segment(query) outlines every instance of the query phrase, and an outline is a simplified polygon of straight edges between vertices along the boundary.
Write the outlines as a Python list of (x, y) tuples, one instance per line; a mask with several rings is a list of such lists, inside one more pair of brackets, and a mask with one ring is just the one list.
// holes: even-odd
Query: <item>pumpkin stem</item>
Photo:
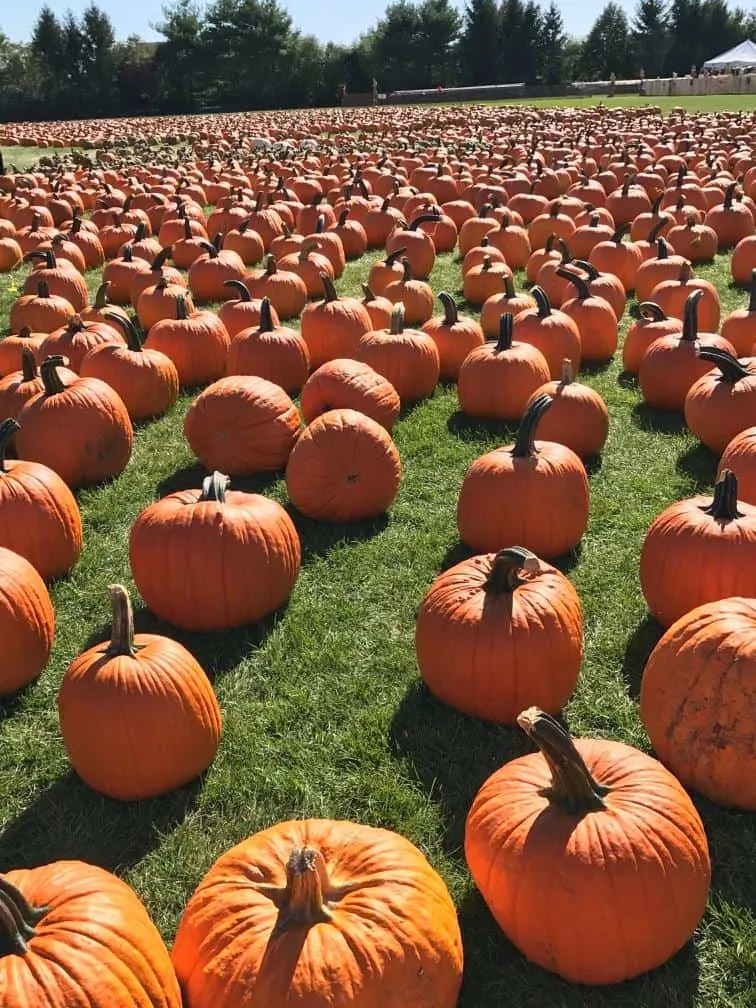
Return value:
[(727, 188), (723, 204), (723, 208), (728, 211), (732, 209), (735, 192), (738, 184), (737, 182), (732, 182)]
[(269, 297), (264, 297), (261, 302), (260, 307), (260, 314), (259, 331), (265, 333), (273, 332), (274, 328), (272, 318), (271, 303)]
[(212, 474), (204, 479), (202, 485), (202, 492), (199, 500), (202, 502), (214, 501), (221, 504), (225, 503), (225, 496), (230, 484), (230, 478), (215, 470)]
[(751, 276), (750, 295), (748, 308), (748, 312), (756, 312), (756, 268), (752, 272)]
[(534, 298), (537, 305), (538, 317), (542, 319), (551, 316), (551, 307), (546, 293), (541, 286), (536, 285), (531, 289), (530, 293)]
[(134, 629), (133, 610), (130, 598), (126, 588), (121, 585), (114, 584), (108, 586), (110, 597), (112, 613), (112, 619), (111, 640), (105, 652), (106, 657), (111, 658), (122, 656), (135, 657), (137, 652), (134, 643)]
[(657, 253), (656, 258), (660, 261), (665, 260), (669, 258), (669, 247), (665, 239), (660, 237), (656, 241), (656, 245)]
[(525, 411), (518, 429), (516, 441), (511, 453), (514, 458), (534, 458), (537, 453), (535, 446), (535, 436), (540, 419), (553, 403), (553, 398), (546, 393), (537, 397)]
[(658, 240), (661, 231), (668, 222), (668, 218), (666, 215), (655, 222), (648, 235), (647, 242), (652, 243)]
[(458, 308), (451, 294), (445, 291), (439, 293), (438, 298), (444, 309), (444, 326), (451, 327), (457, 324), (459, 320), (458, 313)]
[(171, 256), (173, 249), (173, 245), (168, 245), (163, 248), (153, 260), (150, 266), (151, 271), (156, 272), (161, 271), (165, 265), (168, 258)]
[(332, 920), (332, 913), (327, 904), (325, 895), (329, 889), (329, 881), (324, 857), (320, 851), (314, 848), (305, 847), (293, 849), (286, 865), (286, 887), (282, 897), (279, 913), (273, 932), (275, 936), (296, 927), (309, 927), (319, 923), (324, 923)]
[(583, 277), (572, 271), (561, 266), (556, 269), (556, 274), (561, 277), (570, 281), (576, 289), (577, 296), (580, 301), (584, 301), (591, 295), (587, 283)]
[(265, 272), (267, 276), (271, 276), (277, 272), (277, 263), (275, 258), (271, 253), (266, 257), (265, 264)]
[(703, 294), (702, 289), (695, 289), (687, 297), (684, 308), (683, 331), (681, 339), (687, 341), (696, 342), (698, 334), (698, 304)]
[(111, 281), (105, 281), (98, 287), (93, 306), (95, 309), (100, 310), (104, 309), (109, 304), (108, 295), (111, 284)]
[(395, 304), (392, 311), (390, 329), (389, 331), (391, 335), (399, 335), (404, 332), (405, 314), (405, 309), (404, 304), (400, 301)]
[(560, 386), (565, 386), (573, 383), (574, 379), (574, 376), (571, 359), (565, 358), (562, 363), (562, 370), (560, 382)]
[(23, 382), (30, 382), (35, 380), (39, 374), (36, 360), (33, 350), (28, 346), (21, 346), (21, 353), (22, 369)]
[(500, 317), (499, 324), (499, 334), (497, 342), (494, 349), (494, 354), (505, 352), (511, 349), (513, 341), (514, 323), (514, 314), (509, 312), (504, 314)]
[(618, 245), (622, 243), (624, 236), (629, 230), (629, 224), (626, 223), (619, 226), (615, 231), (613, 235), (611, 240)]
[(727, 351), (713, 346), (700, 346), (698, 350), (698, 357), (710, 361), (718, 367), (721, 373), (723, 381), (734, 384), (740, 380), (749, 376), (750, 372), (739, 360)]
[(398, 248), (392, 253), (388, 254), (383, 264), (390, 267), (405, 254), (407, 250), (406, 245), (402, 247)]
[(363, 297), (363, 301), (367, 303), (371, 302), (375, 300), (375, 295), (374, 293), (368, 284), (362, 283)]
[(724, 469), (715, 485), (712, 503), (708, 506), (701, 507), (701, 510), (723, 524), (744, 516), (738, 509), (737, 492), (738, 488), (736, 475), (730, 469)]
[(541, 792), (550, 802), (572, 815), (579, 816), (606, 808), (604, 798), (610, 789), (599, 784), (592, 776), (569, 734), (555, 718), (536, 707), (531, 707), (516, 717), (518, 724), (538, 748), (548, 764), (552, 779), (551, 786)]
[(10, 445), (10, 443), (14, 435), (21, 427), (14, 418), (8, 418), (0, 423), (0, 473), (6, 472), (5, 464), (6, 462), (6, 453)]
[(234, 290), (239, 294), (238, 300), (245, 302), (250, 302), (252, 299), (251, 295), (246, 285), (242, 281), (235, 279), (232, 279), (224, 281), (224, 286)]
[(108, 320), (116, 325), (122, 332), (129, 350), (135, 352), (142, 352), (142, 343), (136, 327), (130, 318), (122, 314), (106, 310), (102, 313)]
[(573, 265), (582, 271), (588, 274), (589, 280), (591, 282), (597, 279), (600, 275), (599, 271), (595, 266), (595, 265), (585, 260), (575, 260), (572, 265)]
[(495, 556), (485, 586), (486, 592), (492, 594), (501, 594), (510, 593), (525, 582), (518, 576), (522, 570), (531, 573), (537, 573), (540, 568), (540, 563), (535, 554), (523, 547), (513, 547), (499, 551)]
[(179, 294), (176, 298), (176, 316), (177, 320), (187, 320), (190, 316), (189, 307), (185, 294)]
[(49, 396), (62, 393), (66, 388), (58, 372), (58, 368), (63, 364), (63, 358), (57, 355), (48, 357), (40, 366), (40, 371), (44, 388), (45, 395)]
[(49, 909), (33, 907), (18, 889), (9, 882), (4, 876), (0, 875), (0, 957), (4, 955), (25, 955), (28, 950), (27, 942), (35, 935), (34, 928), (42, 919)]
[(510, 273), (503, 274), (504, 282), (504, 295), (509, 299), (515, 297), (516, 293), (514, 283), (514, 276)]
[(642, 319), (651, 322), (659, 322), (666, 321), (667, 317), (661, 306), (654, 302), (648, 301), (640, 302), (639, 309), (639, 313)]

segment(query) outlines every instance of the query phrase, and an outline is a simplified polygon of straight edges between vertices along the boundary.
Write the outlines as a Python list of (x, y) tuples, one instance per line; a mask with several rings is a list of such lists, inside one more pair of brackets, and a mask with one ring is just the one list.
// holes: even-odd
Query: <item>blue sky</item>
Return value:
[[(324, 41), (349, 42), (377, 22), (387, 5), (387, 0), (279, 0), (291, 15), (296, 27), (306, 33), (315, 35)], [(148, 40), (159, 38), (150, 28), (150, 22), (160, 21), (161, 5), (153, 0), (98, 0), (98, 6), (109, 14), (115, 26), (119, 39), (135, 33)], [(28, 41), (41, 3), (23, 3), (0, 0), (0, 29), (15, 42)], [(575, 35), (585, 35), (604, 5), (606, 0), (566, 0), (561, 7), (567, 31)], [(70, 8), (76, 15), (88, 5), (89, 0), (48, 0), (49, 6), (61, 17)], [(618, 0), (630, 14), (635, 6), (634, 0)], [(464, 0), (458, 0), (457, 5), (461, 11), (464, 7)], [(549, 0), (541, 0), (542, 5), (546, 5)]]

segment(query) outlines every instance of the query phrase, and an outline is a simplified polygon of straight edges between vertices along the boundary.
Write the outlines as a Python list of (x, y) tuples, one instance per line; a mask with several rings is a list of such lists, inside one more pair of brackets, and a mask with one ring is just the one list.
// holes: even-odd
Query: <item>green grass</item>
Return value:
[(583, 97), (550, 98), (544, 99), (505, 99), (484, 103), (499, 106), (517, 105), (544, 108), (588, 108), (600, 105), (609, 108), (620, 108), (637, 109), (657, 106), (665, 115), (675, 108), (682, 108), (689, 112), (735, 112), (756, 110), (756, 95), (740, 94), (710, 95), (685, 97), (677, 96), (616, 96), (612, 98), (602, 95)]
[(27, 147), (17, 146), (6, 146), (1, 148), (5, 163), (6, 170), (11, 171), (16, 169), (20, 171), (26, 171), (37, 166), (40, 158), (54, 158), (56, 155), (62, 157), (71, 152), (72, 148), (68, 147), (55, 148), (51, 147), (46, 148), (34, 146)]
[[(632, 983), (596, 991), (567, 984), (526, 962), (500, 934), (468, 876), (462, 852), (464, 820), (475, 791), (496, 767), (530, 748), (521, 732), (468, 719), (436, 702), (419, 682), (413, 647), (415, 612), (428, 586), (443, 567), (462, 556), (454, 526), (457, 494), (467, 465), (481, 453), (510, 439), (511, 429), (479, 426), (460, 417), (454, 387), (439, 387), (432, 398), (405, 412), (394, 432), (405, 470), (399, 495), (387, 518), (354, 526), (319, 525), (294, 516), (303, 541), (303, 568), (287, 608), (263, 624), (231, 633), (200, 636), (177, 634), (138, 609), (137, 626), (176, 636), (194, 652), (212, 677), (225, 718), (224, 734), (216, 760), (203, 781), (157, 800), (125, 806), (97, 796), (81, 784), (68, 765), (57, 722), (56, 692), (65, 667), (87, 644), (104, 637), (108, 621), (107, 584), (118, 580), (132, 587), (127, 555), (128, 528), (145, 504), (174, 488), (199, 485), (201, 474), (181, 434), (187, 396), (165, 417), (137, 430), (133, 460), (113, 484), (79, 493), (85, 529), (85, 552), (73, 573), (53, 587), (58, 633), (52, 661), (40, 681), (0, 709), (0, 866), (5, 868), (77, 857), (115, 870), (138, 890), (168, 942), (192, 889), (216, 857), (248, 834), (289, 817), (322, 816), (351, 819), (400, 831), (422, 848), (446, 879), (459, 910), (467, 960), (460, 1008), (497, 1008), (505, 1004), (551, 1008), (739, 1006), (756, 1005), (756, 817), (721, 809), (696, 797), (709, 837), (714, 868), (711, 902), (694, 940), (667, 965)], [(647, 616), (637, 576), (641, 537), (656, 514), (669, 503), (712, 485), (716, 459), (685, 430), (680, 417), (650, 413), (616, 361), (584, 379), (603, 393), (611, 414), (610, 436), (601, 460), (591, 471), (591, 522), (580, 549), (563, 564), (579, 591), (585, 612), (585, 665), (565, 717), (574, 733), (616, 738), (647, 749), (648, 742), (638, 714), (638, 686), (645, 659), (661, 631)], [(725, 313), (744, 299), (728, 286), (728, 258), (696, 271), (719, 284)], [(431, 279), (435, 290), (459, 291), (458, 261), (441, 256)], [(285, 484), (276, 474), (244, 483), (286, 503)], [(373, 257), (349, 266), (339, 289), (356, 292)], [(0, 326), (23, 274), (0, 279)]]

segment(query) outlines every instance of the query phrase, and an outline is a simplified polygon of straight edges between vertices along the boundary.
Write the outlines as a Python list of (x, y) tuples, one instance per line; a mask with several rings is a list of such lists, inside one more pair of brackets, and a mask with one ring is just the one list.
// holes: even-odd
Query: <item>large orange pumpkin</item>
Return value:
[(474, 717), (512, 724), (525, 704), (537, 703), (549, 712), (558, 713), (575, 688), (582, 659), (582, 612), (576, 590), (562, 573), (523, 548), (513, 547), (498, 552), (474, 556), (443, 572), (428, 590), (418, 613), (415, 636), (415, 649), (420, 673), (432, 693), (446, 703)]
[[(0, 652), (0, 696), (12, 693), (26, 685), (40, 675), (47, 663), (52, 646), (54, 631), (54, 612), (48, 591), (40, 575), (28, 560), (4, 547), (0, 547), (0, 639), (3, 643)], [(0, 936), (2, 933), (2, 917), (0, 913)], [(0, 908), (2, 905), (2, 893), (0, 889)]]
[(432, 395), (440, 376), (440, 359), (435, 341), (422, 330), (405, 329), (403, 304), (394, 305), (390, 329), (370, 331), (360, 338), (355, 355), (358, 360), (369, 365), (393, 385), (403, 403), (416, 401)]
[[(326, 820), (300, 820), (278, 824), (243, 841), (216, 861), (188, 903), (178, 927), (172, 957), (184, 997), (184, 1008), (212, 1008), (259, 1005), (274, 1008), (455, 1008), (462, 972), (462, 947), (455, 910), (443, 881), (411, 842), (390, 831), (352, 823)], [(229, 935), (243, 935), (243, 940), (229, 941)]]
[(350, 409), (357, 410), (381, 424), (390, 433), (400, 414), (400, 398), (390, 382), (368, 365), (350, 358), (337, 358), (326, 363), (312, 373), (303, 387), (300, 398), (302, 414), (306, 423), (310, 423), (318, 416), (332, 409)]
[(599, 739), (573, 739), (555, 719), (534, 707), (520, 714), (518, 722), (541, 751), (511, 761), (486, 780), (474, 801), (466, 822), (465, 855), (472, 874), (500, 928), (528, 959), (574, 983), (613, 984), (635, 977), (665, 962), (687, 942), (703, 915), (711, 880), (707, 840), (699, 815), (679, 782), (656, 760), (621, 742)]

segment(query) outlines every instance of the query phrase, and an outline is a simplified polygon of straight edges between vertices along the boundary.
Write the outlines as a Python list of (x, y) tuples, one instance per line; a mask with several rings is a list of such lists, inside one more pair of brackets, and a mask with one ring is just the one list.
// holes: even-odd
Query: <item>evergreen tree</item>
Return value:
[(163, 21), (154, 26), (155, 30), (164, 36), (165, 42), (159, 46), (156, 56), (157, 74), (159, 85), (159, 106), (163, 111), (178, 112), (196, 111), (200, 101), (200, 65), (202, 58), (200, 36), (203, 26), (199, 8), (193, 0), (175, 0), (174, 5), (163, 7)]
[(108, 15), (92, 2), (84, 11), (79, 28), (80, 62), (81, 82), (87, 93), (96, 97), (100, 108), (100, 114), (109, 114), (113, 111), (115, 94), (114, 90), (115, 64), (114, 54), (115, 34), (113, 26)]
[(608, 80), (613, 73), (618, 78), (629, 76), (632, 71), (632, 60), (629, 41), (629, 25), (624, 11), (614, 0), (610, 0), (594, 24), (584, 42), (581, 68), (586, 80), (597, 79)]
[(663, 0), (638, 0), (632, 27), (632, 44), (635, 67), (633, 72), (637, 74), (642, 67), (646, 76), (651, 77), (662, 76), (669, 45), (669, 37), (666, 6)]
[(47, 114), (53, 117), (59, 114), (65, 78), (65, 42), (62, 26), (49, 6), (45, 5), (41, 9), (34, 27), (30, 47), (31, 56), (35, 63), (41, 90), (46, 98)]
[(459, 46), (462, 82), (467, 85), (497, 83), (503, 80), (501, 66), (502, 65), (500, 47), (502, 26), (500, 12), (494, 0), (470, 0), (465, 9), (462, 32)]
[(383, 19), (379, 21), (373, 33), (372, 55), (377, 79), (381, 81), (384, 88), (392, 91), (428, 87), (429, 83), (425, 77), (423, 49), (424, 45), (423, 28), (419, 8), (406, 0), (397, 0), (388, 6)]
[(424, 0), (419, 9), (421, 43), (418, 57), (423, 64), (425, 82), (424, 86), (442, 85), (446, 86), (456, 82), (457, 66), (457, 49), (462, 21), (458, 13), (448, 0)]
[(522, 74), (522, 53), (521, 49), (525, 11), (522, 0), (503, 0), (500, 15), (501, 19), (500, 78), (503, 82), (510, 83), (523, 82), (524, 78)]
[(549, 85), (559, 85), (565, 81), (565, 55), (566, 39), (562, 17), (556, 3), (552, 0), (543, 17), (543, 22), (541, 32), (542, 41), (541, 60), (541, 76), (544, 82)]

